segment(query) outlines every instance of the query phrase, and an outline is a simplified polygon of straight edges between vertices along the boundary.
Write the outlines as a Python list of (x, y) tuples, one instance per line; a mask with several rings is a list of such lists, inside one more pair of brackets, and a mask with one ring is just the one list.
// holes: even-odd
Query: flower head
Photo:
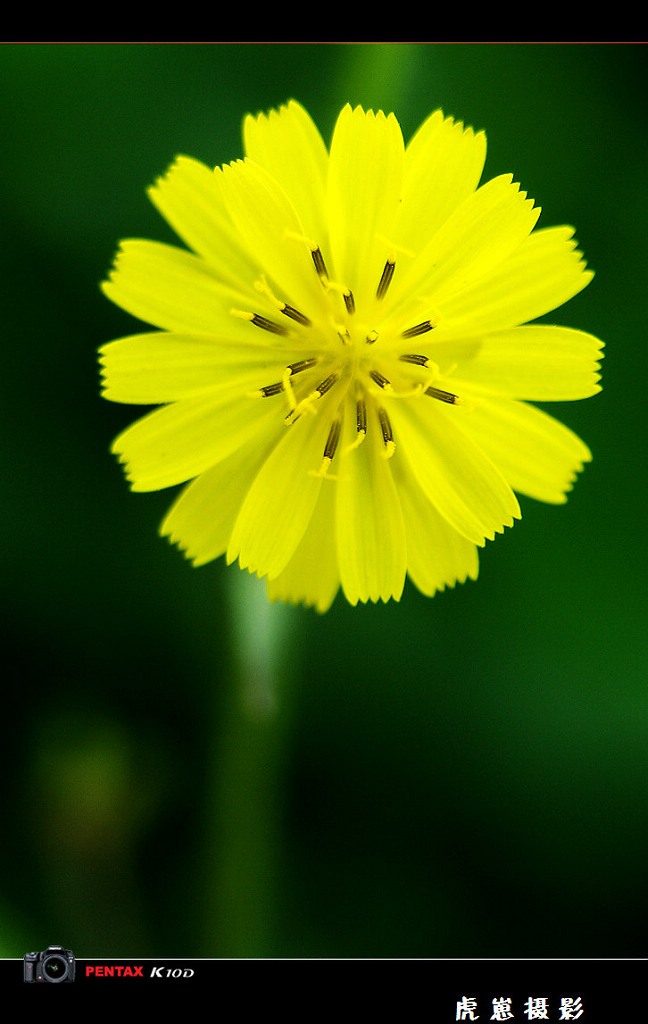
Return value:
[(118, 402), (162, 405), (123, 432), (112, 445), (137, 492), (188, 483), (160, 527), (197, 566), (221, 556), (267, 579), (270, 597), (328, 608), (340, 587), (351, 603), (400, 598), (407, 574), (425, 595), (478, 574), (477, 549), (521, 515), (514, 491), (548, 502), (560, 502), (591, 453), (570, 430), (527, 402), (578, 399), (597, 393), (598, 339), (574, 329), (528, 323), (576, 295), (591, 278), (567, 226), (534, 231), (539, 211), (508, 174), (479, 185), (485, 159), (486, 137), (436, 111), (405, 146), (396, 117), (346, 106), (339, 115), (329, 151), (304, 108), (292, 101), (278, 111), (244, 120), (245, 158), (214, 170), (182, 156), (150, 190), (151, 199), (190, 250), (143, 240), (123, 241), (104, 291), (120, 307), (158, 329), (112, 342), (101, 349), (106, 398)]

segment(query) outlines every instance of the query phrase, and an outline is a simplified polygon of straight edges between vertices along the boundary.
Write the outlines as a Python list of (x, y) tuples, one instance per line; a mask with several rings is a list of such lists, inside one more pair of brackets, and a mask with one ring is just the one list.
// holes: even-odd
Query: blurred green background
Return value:
[[(2, 613), (4, 661), (0, 956), (13, 957), (60, 942), (82, 957), (629, 957), (645, 955), (648, 764), (645, 395), (630, 385), (648, 379), (646, 332), (647, 230), (646, 50), (643, 45), (378, 43), (114, 44), (3, 44), (0, 48), (3, 143), (2, 189), (3, 483)], [(436, 106), (488, 134), (487, 178), (510, 170), (542, 207), (541, 225), (572, 223), (596, 280), (554, 317), (606, 340), (605, 390), (593, 399), (551, 408), (587, 441), (596, 456), (563, 508), (523, 501), (523, 520), (482, 553), (480, 580), (427, 600), (408, 585), (401, 604), (349, 608), (339, 596), (328, 615), (267, 605), (257, 580), (219, 563), (195, 571), (155, 532), (172, 494), (132, 495), (108, 449), (112, 437), (140, 412), (98, 398), (96, 348), (141, 326), (103, 298), (98, 289), (120, 237), (173, 238), (143, 191), (179, 152), (215, 165), (241, 156), (241, 120), (294, 96), (307, 107), (327, 139), (344, 102), (395, 111), (407, 138)]]

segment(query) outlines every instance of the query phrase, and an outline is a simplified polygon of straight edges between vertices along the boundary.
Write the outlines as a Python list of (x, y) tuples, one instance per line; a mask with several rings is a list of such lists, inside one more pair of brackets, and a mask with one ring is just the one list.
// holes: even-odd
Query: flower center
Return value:
[[(314, 270), (326, 295), (326, 316), (312, 317), (274, 295), (263, 277), (254, 285), (271, 303), (280, 316), (273, 318), (251, 311), (232, 309), (232, 314), (271, 334), (292, 339), (309, 352), (308, 356), (283, 366), (280, 379), (259, 388), (253, 395), (267, 399), (283, 396), (288, 408), (284, 415), (284, 423), (290, 427), (306, 413), (316, 414), (321, 399), (335, 389), (339, 398), (324, 450), (320, 474), (326, 475), (338, 448), (345, 400), (350, 393), (355, 406), (355, 440), (351, 447), (358, 447), (366, 438), (370, 411), (380, 431), (384, 456), (389, 458), (396, 452), (393, 431), (384, 403), (384, 396), (413, 398), (424, 395), (449, 404), (461, 404), (460, 396), (434, 386), (439, 377), (439, 369), (426, 354), (409, 350), (411, 341), (433, 331), (437, 323), (431, 318), (403, 328), (395, 333), (390, 327), (386, 338), (381, 338), (379, 315), (367, 321), (356, 308), (353, 291), (330, 278), (320, 247), (306, 239), (299, 239), (309, 246)], [(396, 259), (389, 255), (374, 294), (378, 310), (388, 291), (396, 270)]]

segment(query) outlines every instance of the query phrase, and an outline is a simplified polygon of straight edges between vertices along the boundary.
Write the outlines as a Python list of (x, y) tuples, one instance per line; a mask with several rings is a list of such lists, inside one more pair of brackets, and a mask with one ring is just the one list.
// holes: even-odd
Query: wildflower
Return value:
[(580, 399), (598, 392), (596, 367), (601, 343), (589, 334), (557, 326), (527, 324), (578, 293), (591, 279), (568, 226), (534, 230), (539, 211), (509, 174), (481, 184), (486, 138), (437, 111), (428, 118), (405, 148), (397, 118), (348, 106), (340, 112), (329, 152), (310, 117), (295, 101), (278, 110), (244, 120), (245, 158), (214, 170), (183, 156), (150, 189), (150, 198), (190, 250), (140, 239), (123, 242), (103, 292), (122, 308), (159, 330), (123, 338), (101, 348), (106, 399), (118, 402), (163, 405), (122, 432), (113, 445), (136, 492), (187, 483), (160, 528), (197, 566), (221, 556), (267, 579), (270, 597), (328, 609), (340, 586), (350, 603), (400, 599), (407, 574), (424, 595), (478, 575), (477, 549), (521, 515), (515, 491), (546, 502), (561, 503), (591, 452), (570, 430), (528, 402)]

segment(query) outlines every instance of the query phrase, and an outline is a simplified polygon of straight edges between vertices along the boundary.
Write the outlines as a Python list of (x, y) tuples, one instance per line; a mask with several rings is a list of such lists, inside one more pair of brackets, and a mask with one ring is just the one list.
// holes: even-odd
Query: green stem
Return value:
[(286, 643), (290, 609), (268, 602), (264, 584), (246, 574), (230, 569), (227, 580), (231, 626), (230, 633), (231, 662), (226, 696), (218, 701), (219, 733), (215, 740), (211, 797), (214, 801), (212, 835), (208, 846), (214, 853), (213, 864), (206, 866), (213, 894), (209, 904), (212, 929), (207, 942), (208, 956), (235, 958), (262, 958), (274, 955), (279, 881), (278, 855), (281, 848), (281, 803), (287, 706)]

